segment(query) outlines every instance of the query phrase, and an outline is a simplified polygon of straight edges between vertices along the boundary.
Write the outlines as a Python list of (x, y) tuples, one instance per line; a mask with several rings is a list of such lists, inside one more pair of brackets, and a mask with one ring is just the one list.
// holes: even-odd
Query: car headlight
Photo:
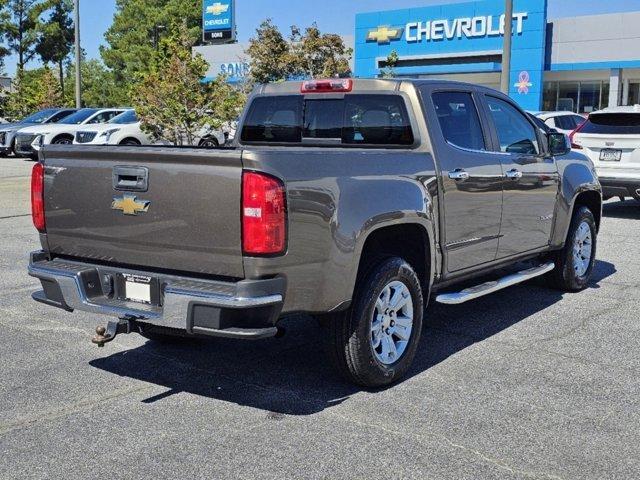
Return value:
[(110, 140), (111, 136), (121, 130), (118, 128), (113, 128), (115, 129), (110, 129), (103, 132), (98, 136), (100, 137), (104, 137), (107, 142)]
[(44, 145), (45, 141), (44, 143), (45, 138), (49, 133), (44, 132), (46, 133), (38, 133), (34, 139), (31, 145), (36, 151), (40, 150)]

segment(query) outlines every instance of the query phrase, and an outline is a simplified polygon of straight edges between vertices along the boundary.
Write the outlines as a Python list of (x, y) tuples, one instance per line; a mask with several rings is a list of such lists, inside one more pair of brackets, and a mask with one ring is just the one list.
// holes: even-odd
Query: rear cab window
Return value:
[(341, 98), (323, 98), (319, 95), (282, 95), (258, 97), (253, 100), (245, 120), (240, 139), (246, 143), (281, 144), (333, 145), (376, 147), (412, 146), (415, 140), (407, 108), (403, 96), (395, 94), (348, 94)]
[(578, 132), (585, 134), (624, 135), (640, 135), (640, 113), (598, 113), (590, 115)]

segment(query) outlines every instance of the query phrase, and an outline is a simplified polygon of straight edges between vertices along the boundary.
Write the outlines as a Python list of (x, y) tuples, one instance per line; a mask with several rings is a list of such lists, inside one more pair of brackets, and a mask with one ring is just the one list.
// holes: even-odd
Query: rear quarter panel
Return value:
[(431, 154), (417, 150), (381, 150), (314, 148), (264, 149), (243, 152), (243, 167), (263, 171), (285, 180), (288, 206), (289, 237), (287, 254), (277, 258), (244, 258), (245, 274), (249, 279), (284, 273), (287, 279), (288, 286), (284, 312), (297, 311), (326, 312), (340, 307), (352, 298), (361, 252), (367, 237), (378, 228), (405, 223), (414, 223), (423, 226), (433, 243), (434, 215), (433, 197), (436, 193), (435, 168)]

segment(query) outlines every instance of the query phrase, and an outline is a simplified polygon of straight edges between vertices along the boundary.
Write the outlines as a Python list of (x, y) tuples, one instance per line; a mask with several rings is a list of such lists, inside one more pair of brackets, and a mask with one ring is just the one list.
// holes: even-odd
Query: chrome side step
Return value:
[(441, 294), (436, 297), (436, 301), (439, 303), (452, 305), (465, 303), (466, 302), (495, 292), (531, 279), (545, 274), (555, 268), (555, 264), (552, 261), (533, 268), (525, 270), (509, 275), (497, 280), (484, 283), (458, 292), (452, 293)]

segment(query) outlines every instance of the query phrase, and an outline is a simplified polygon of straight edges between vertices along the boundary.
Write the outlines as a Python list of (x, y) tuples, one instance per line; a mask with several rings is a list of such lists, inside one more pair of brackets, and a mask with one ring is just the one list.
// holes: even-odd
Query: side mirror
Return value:
[(554, 156), (561, 156), (569, 154), (571, 150), (571, 144), (568, 136), (562, 133), (556, 132), (551, 132), (547, 134), (547, 138), (549, 149), (550, 154)]

